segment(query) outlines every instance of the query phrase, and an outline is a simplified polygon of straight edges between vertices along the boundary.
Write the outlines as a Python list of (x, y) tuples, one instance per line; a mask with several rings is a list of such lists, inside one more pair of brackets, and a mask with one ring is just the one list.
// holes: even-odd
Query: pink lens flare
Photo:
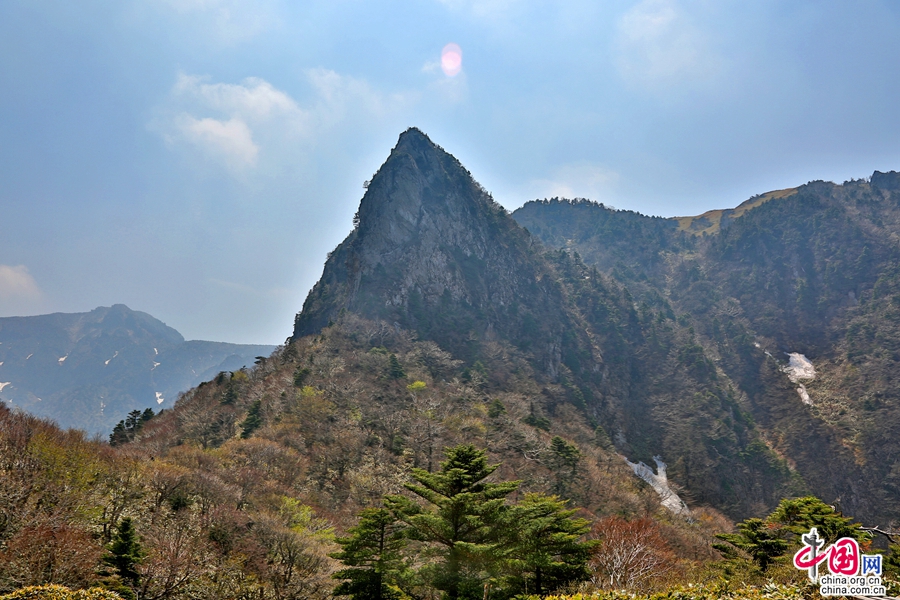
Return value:
[(452, 77), (456, 75), (461, 71), (462, 65), (462, 51), (459, 45), (453, 43), (449, 43), (442, 49), (441, 58), (441, 67), (445, 75)]

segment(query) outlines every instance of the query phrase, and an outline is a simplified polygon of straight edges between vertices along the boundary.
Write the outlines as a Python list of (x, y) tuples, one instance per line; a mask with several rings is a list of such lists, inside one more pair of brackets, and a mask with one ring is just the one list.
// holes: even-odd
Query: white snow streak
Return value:
[(662, 505), (674, 514), (678, 515), (682, 514), (687, 515), (691, 513), (687, 506), (673, 490), (668, 485), (666, 470), (666, 465), (659, 456), (653, 456), (654, 460), (657, 466), (657, 474), (655, 474), (651, 468), (642, 462), (634, 463), (630, 462), (627, 458), (623, 457), (628, 465), (630, 466), (636, 475), (648, 483), (659, 494)]
[(812, 401), (807, 390), (800, 380), (813, 380), (816, 376), (816, 372), (812, 363), (805, 355), (798, 353), (788, 353), (789, 359), (789, 364), (781, 369), (788, 375), (790, 382), (800, 385), (796, 390), (802, 402), (808, 405), (812, 405)]
[(163, 404), (164, 400), (163, 394), (159, 392), (155, 392), (156, 399), (158, 404)]
[(11, 385), (11, 382), (0, 382), (0, 392), (2, 392), (2, 391), (6, 386)]
[(801, 379), (806, 380), (811, 380), (815, 379), (816, 373), (815, 369), (812, 363), (805, 355), (798, 353), (788, 353), (789, 359), (789, 364), (782, 369), (788, 376), (791, 382), (798, 383)]
[(108, 365), (112, 359), (116, 358), (118, 355), (118, 351), (115, 351), (115, 352), (114, 356), (109, 359), (105, 361), (105, 365)]
[(60, 365), (62, 365), (64, 363), (68, 356), (68, 354), (58, 359), (59, 366)]

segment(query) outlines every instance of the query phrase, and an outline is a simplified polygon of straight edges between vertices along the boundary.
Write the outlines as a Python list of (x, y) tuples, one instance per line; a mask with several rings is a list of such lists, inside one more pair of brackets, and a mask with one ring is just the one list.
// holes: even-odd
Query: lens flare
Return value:
[(442, 49), (441, 58), (441, 67), (445, 75), (452, 77), (457, 75), (462, 70), (462, 51), (459, 45), (453, 43), (449, 43)]

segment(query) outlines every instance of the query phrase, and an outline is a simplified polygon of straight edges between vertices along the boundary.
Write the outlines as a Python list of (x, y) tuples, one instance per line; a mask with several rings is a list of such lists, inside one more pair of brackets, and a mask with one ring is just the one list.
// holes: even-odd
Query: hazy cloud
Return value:
[(719, 68), (719, 60), (714, 54), (706, 35), (692, 21), (676, 0), (642, 0), (620, 18), (617, 25), (616, 48), (617, 65), (622, 76), (628, 81), (650, 88), (665, 87), (709, 78)]
[(554, 171), (552, 177), (532, 180), (528, 186), (530, 196), (538, 198), (550, 198), (554, 197), (569, 198), (586, 198), (597, 201), (601, 201), (609, 196), (612, 188), (619, 178), (616, 172), (604, 166), (585, 162), (578, 162), (558, 167)]
[(285, 93), (275, 88), (265, 80), (253, 77), (247, 78), (240, 84), (206, 83), (204, 78), (180, 74), (174, 90), (175, 95), (191, 97), (199, 101), (207, 108), (232, 114), (243, 114), (255, 119), (267, 119), (273, 117), (299, 117), (302, 113), (296, 102)]
[(32, 275), (24, 265), (12, 266), (0, 264), (0, 316), (34, 314), (43, 308), (43, 294)]
[(244, 174), (249, 170), (297, 160), (298, 155), (307, 154), (337, 128), (344, 125), (362, 127), (401, 112), (403, 108), (415, 102), (415, 94), (384, 94), (372, 89), (366, 81), (342, 75), (328, 69), (311, 69), (305, 72), (306, 83), (312, 91), (309, 101), (303, 107), (290, 95), (262, 79), (253, 77), (245, 79), (240, 83), (213, 83), (202, 77), (180, 74), (172, 91), (169, 104), (159, 110), (161, 116), (150, 125), (151, 129), (157, 130), (171, 146), (198, 149), (203, 157), (221, 163), (236, 174)]
[(222, 121), (210, 118), (196, 119), (188, 115), (182, 115), (180, 122), (180, 128), (186, 139), (214, 155), (220, 155), (228, 164), (237, 169), (255, 165), (259, 148), (253, 141), (251, 131), (245, 122), (237, 118)]
[(156, 0), (157, 3), (175, 13), (178, 18), (193, 20), (196, 27), (203, 30), (219, 42), (230, 43), (243, 41), (254, 37), (277, 25), (279, 21), (275, 2), (271, 0)]

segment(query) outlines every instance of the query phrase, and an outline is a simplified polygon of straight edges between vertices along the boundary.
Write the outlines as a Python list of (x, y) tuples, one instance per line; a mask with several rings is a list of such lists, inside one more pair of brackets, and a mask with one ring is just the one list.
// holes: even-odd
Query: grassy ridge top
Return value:
[(733, 219), (741, 217), (746, 212), (771, 200), (789, 197), (797, 193), (797, 188), (789, 188), (769, 192), (752, 198), (742, 203), (733, 209), (719, 209), (711, 210), (697, 216), (677, 217), (673, 218), (678, 222), (678, 230), (686, 232), (696, 236), (716, 234), (720, 229), (723, 219)]

